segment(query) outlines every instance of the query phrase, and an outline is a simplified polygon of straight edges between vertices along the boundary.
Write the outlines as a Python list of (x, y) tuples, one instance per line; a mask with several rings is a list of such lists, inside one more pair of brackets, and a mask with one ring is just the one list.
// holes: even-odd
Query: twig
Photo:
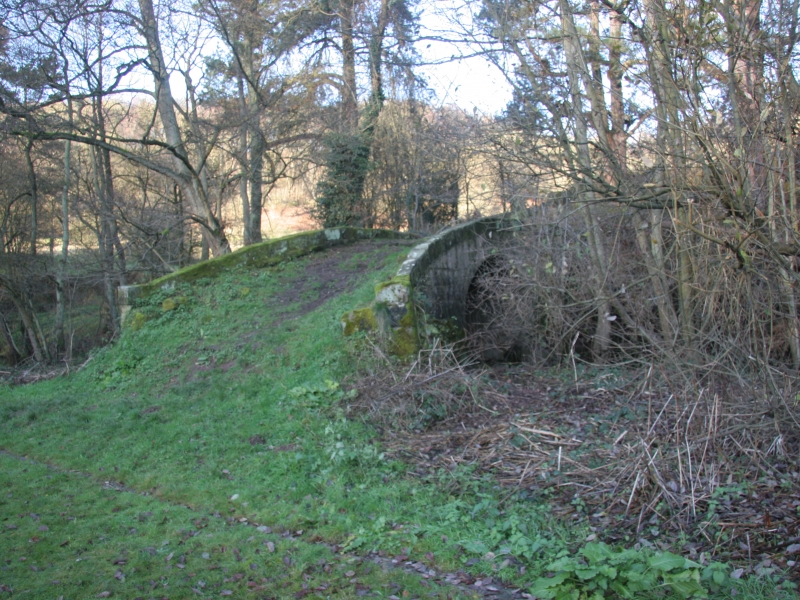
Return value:
[(637, 471), (636, 478), (629, 497), (628, 502), (626, 508), (625, 515), (626, 517), (628, 513), (638, 484), (638, 482), (642, 471)]
[(652, 434), (655, 427), (659, 421), (664, 411), (675, 395), (671, 394), (670, 395), (666, 402), (659, 413), (656, 419), (653, 423), (649, 430), (647, 435), (648, 437)]

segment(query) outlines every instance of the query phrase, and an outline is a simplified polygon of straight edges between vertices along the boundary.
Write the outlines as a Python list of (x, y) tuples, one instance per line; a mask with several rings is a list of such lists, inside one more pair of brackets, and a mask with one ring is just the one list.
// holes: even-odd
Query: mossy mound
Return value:
[(141, 329), (149, 320), (151, 320), (149, 316), (143, 312), (138, 310), (136, 311), (132, 311), (126, 320), (126, 327), (130, 328), (133, 331), (137, 331)]
[[(185, 282), (189, 283), (204, 278), (211, 278), (236, 267), (259, 269), (268, 267), (321, 250), (340, 245), (353, 244), (362, 240), (381, 239), (407, 239), (415, 237), (407, 233), (376, 229), (365, 229), (350, 227), (339, 228), (300, 233), (244, 247), (234, 252), (189, 266), (145, 284), (132, 286), (120, 286), (117, 291), (117, 301), (122, 308), (132, 306), (135, 302), (156, 292), (172, 290), (177, 283)], [(164, 311), (174, 310), (181, 303), (176, 300), (177, 304), (167, 303), (170, 308), (161, 305)], [(240, 297), (246, 297), (249, 293), (249, 288), (243, 288), (240, 292)], [(128, 326), (127, 318), (124, 325)]]
[(356, 309), (349, 312), (342, 316), (342, 324), (344, 335), (349, 336), (357, 332), (363, 332), (378, 331), (378, 321), (372, 307), (367, 307)]

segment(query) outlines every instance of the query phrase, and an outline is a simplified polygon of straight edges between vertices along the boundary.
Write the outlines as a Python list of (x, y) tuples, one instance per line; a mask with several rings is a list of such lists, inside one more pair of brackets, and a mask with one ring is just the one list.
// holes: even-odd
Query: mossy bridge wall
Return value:
[(353, 310), (342, 317), (343, 327), (346, 335), (365, 329), (376, 329), (384, 336), (391, 352), (403, 355), (416, 351), (432, 333), (439, 337), (454, 339), (462, 336), (466, 325), (469, 290), (474, 278), (483, 265), (502, 254), (503, 247), (517, 236), (519, 227), (518, 222), (506, 216), (493, 216), (472, 221), (449, 228), (423, 241), (411, 250), (395, 277), (376, 286), (376, 300), (368, 307)]
[[(375, 301), (368, 307), (353, 310), (342, 316), (344, 335), (363, 330), (377, 330), (386, 341), (390, 351), (399, 354), (411, 354), (422, 345), (426, 332), (436, 327), (447, 337), (457, 337), (466, 325), (467, 296), (473, 279), (485, 261), (503, 251), (501, 247), (517, 234), (517, 228), (510, 218), (495, 216), (472, 221), (452, 227), (422, 241), (412, 249), (394, 277), (377, 285)], [(406, 233), (383, 230), (342, 227), (297, 234), (242, 248), (227, 255), (201, 262), (141, 285), (120, 286), (116, 294), (124, 327), (136, 327), (135, 315), (129, 317), (131, 309), (138, 299), (160, 290), (169, 292), (178, 282), (190, 282), (199, 278), (212, 277), (227, 269), (242, 265), (254, 268), (261, 268), (339, 245), (372, 239), (406, 239), (414, 237)]]

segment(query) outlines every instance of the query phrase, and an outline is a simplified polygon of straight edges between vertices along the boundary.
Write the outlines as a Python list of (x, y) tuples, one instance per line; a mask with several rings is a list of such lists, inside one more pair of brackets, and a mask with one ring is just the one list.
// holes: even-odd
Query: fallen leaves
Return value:
[[(454, 367), (434, 373), (421, 369), (399, 380), (382, 374), (363, 381), (358, 399), (348, 404), (348, 410), (384, 427), (384, 446), (390, 455), (413, 463), (416, 476), (427, 477), (441, 469), (468, 464), (478, 478), (490, 473), (508, 489), (507, 499), (515, 494), (535, 496), (547, 488), (555, 517), (591, 525), (589, 540), (642, 539), (663, 549), (670, 544), (669, 538), (689, 535), (695, 554), (706, 553), (727, 559), (750, 561), (755, 555), (773, 558), (779, 568), (795, 567), (800, 539), (800, 501), (796, 501), (800, 479), (795, 459), (798, 436), (779, 436), (780, 449), (768, 429), (736, 404), (736, 393), (717, 405), (696, 399), (679, 411), (666, 389), (616, 388), (585, 381), (576, 384), (537, 379), (524, 369), (498, 365), (483, 380)], [(418, 404), (421, 397), (444, 397), (447, 410), (426, 420), (426, 407)], [(700, 416), (717, 419), (713, 437), (700, 423)], [(724, 479), (720, 465), (708, 461), (715, 454), (726, 458)], [(750, 459), (750, 451), (760, 458)]]

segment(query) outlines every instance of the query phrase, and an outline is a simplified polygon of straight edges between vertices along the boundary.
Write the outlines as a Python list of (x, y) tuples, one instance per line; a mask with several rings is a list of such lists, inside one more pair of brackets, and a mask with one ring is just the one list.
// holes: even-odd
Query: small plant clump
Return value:
[(530, 590), (540, 599), (560, 599), (582, 598), (597, 600), (605, 598), (635, 598), (643, 594), (667, 588), (676, 598), (687, 598), (708, 597), (709, 592), (718, 592), (730, 586), (729, 568), (722, 563), (711, 563), (706, 566), (669, 552), (643, 552), (633, 549), (617, 551), (602, 543), (588, 543), (575, 555), (562, 556), (547, 566), (547, 570), (553, 572), (552, 576), (538, 579)]

